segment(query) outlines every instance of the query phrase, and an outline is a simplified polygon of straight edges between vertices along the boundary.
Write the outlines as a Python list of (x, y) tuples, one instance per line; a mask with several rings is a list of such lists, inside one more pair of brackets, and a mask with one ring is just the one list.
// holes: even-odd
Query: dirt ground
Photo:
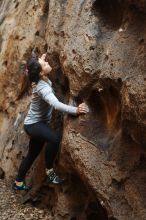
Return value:
[(2, 180), (0, 180), (0, 220), (23, 220), (37, 220), (41, 219), (46, 220), (51, 220), (53, 219), (49, 213), (48, 214), (48, 210), (42, 209), (40, 209), (34, 206), (29, 203), (24, 204), (20, 203), (20, 197), (22, 197), (23, 196), (18, 193), (13, 193), (8, 185)]

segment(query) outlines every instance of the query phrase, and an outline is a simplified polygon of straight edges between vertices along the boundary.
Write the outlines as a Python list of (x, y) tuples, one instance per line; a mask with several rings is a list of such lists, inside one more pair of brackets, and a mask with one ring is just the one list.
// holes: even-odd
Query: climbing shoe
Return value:
[(56, 174), (54, 170), (53, 171), (53, 167), (52, 169), (46, 169), (47, 179), (49, 183), (56, 184), (57, 185), (58, 184), (62, 184), (64, 181), (64, 179), (62, 179), (57, 175)]
[(23, 181), (22, 185), (20, 185), (20, 186), (15, 183), (17, 182), (13, 182), (12, 186), (12, 190), (15, 191), (20, 191), (24, 190), (25, 191), (29, 191), (31, 188), (31, 186), (27, 186)]

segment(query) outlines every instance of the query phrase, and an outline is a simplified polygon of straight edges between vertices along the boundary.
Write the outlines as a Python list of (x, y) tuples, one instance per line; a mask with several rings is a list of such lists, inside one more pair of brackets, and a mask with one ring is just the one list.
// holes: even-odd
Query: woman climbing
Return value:
[[(47, 177), (50, 183), (56, 184), (60, 184), (63, 180), (56, 174), (53, 168), (53, 164), (59, 149), (59, 145), (61, 140), (61, 137), (59, 132), (50, 127), (50, 122), (53, 108), (54, 108), (60, 111), (75, 115), (84, 114), (88, 112), (88, 107), (84, 102), (77, 107), (72, 106), (64, 104), (57, 99), (55, 95), (52, 87), (52, 83), (49, 79), (49, 75), (52, 69), (50, 65), (45, 60), (47, 54), (43, 54), (41, 58), (37, 59), (35, 55), (33, 55), (29, 62), (28, 61), (26, 76), (27, 74), (28, 85), (31, 85), (32, 89), (32, 94), (30, 106), (26, 117), (24, 121), (24, 129), (29, 136), (30, 137), (28, 153), (24, 159), (21, 163), (19, 168), (18, 173), (12, 185), (12, 190), (29, 190), (31, 187), (25, 184), (25, 177), (27, 172), (30, 168), (32, 164), (42, 150), (44, 143), (46, 143), (45, 148), (45, 153), (46, 171)], [(26, 86), (23, 86), (22, 92), (19, 97), (20, 98), (24, 93)]]

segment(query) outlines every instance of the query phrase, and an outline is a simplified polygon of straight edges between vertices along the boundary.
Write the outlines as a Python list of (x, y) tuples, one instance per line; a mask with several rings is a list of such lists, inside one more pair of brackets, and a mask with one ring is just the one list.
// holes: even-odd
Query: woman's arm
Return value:
[(40, 91), (39, 89), (38, 93), (42, 98), (45, 101), (49, 104), (53, 106), (56, 109), (60, 111), (65, 112), (70, 114), (74, 114), (74, 115), (78, 114), (78, 107), (76, 107), (64, 104), (65, 103), (60, 102), (54, 94), (51, 87), (47, 86), (43, 87)]

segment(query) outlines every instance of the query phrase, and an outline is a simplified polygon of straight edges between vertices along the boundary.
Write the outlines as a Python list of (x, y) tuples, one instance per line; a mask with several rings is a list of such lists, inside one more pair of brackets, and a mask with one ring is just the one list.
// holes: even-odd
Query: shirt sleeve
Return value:
[(71, 106), (63, 103), (58, 100), (56, 96), (55, 96), (51, 87), (47, 86), (45, 86), (45, 87), (38, 91), (38, 93), (44, 101), (45, 101), (52, 106), (57, 110), (67, 113), (77, 115), (77, 107)]

